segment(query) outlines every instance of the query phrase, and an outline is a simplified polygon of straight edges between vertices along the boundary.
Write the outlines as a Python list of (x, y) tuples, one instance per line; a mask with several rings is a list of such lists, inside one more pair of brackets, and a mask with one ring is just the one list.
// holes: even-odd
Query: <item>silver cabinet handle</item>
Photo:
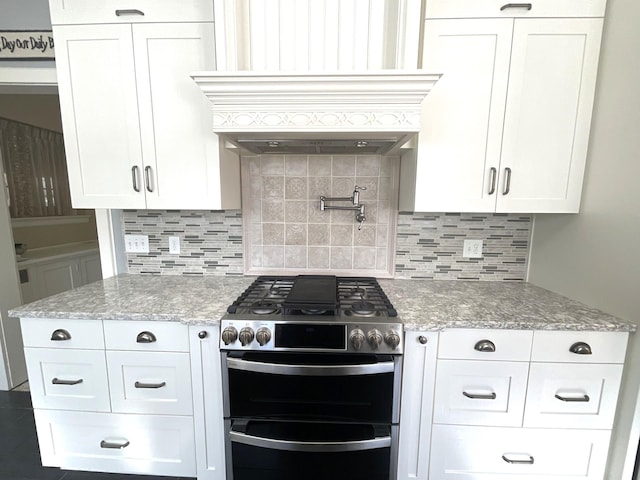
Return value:
[(490, 394), (474, 394), (463, 391), (462, 394), (466, 397), (472, 399), (493, 400), (495, 400), (497, 396), (495, 392), (494, 392)]
[(555, 398), (562, 401), (567, 402), (587, 402), (591, 401), (589, 396), (585, 394), (581, 396), (577, 397), (565, 397), (558, 394), (555, 394)]
[(52, 333), (51, 337), (51, 341), (64, 341), (72, 339), (70, 334), (67, 330), (63, 329), (57, 329)]
[(534, 457), (528, 455), (529, 458), (525, 460), (518, 460), (510, 459), (506, 456), (502, 454), (502, 459), (506, 462), (510, 464), (534, 464)]
[(138, 178), (139, 178), (138, 174), (139, 168), (138, 166), (134, 166), (131, 168), (132, 178), (132, 182), (133, 188), (135, 192), (140, 192), (140, 188), (138, 182)]
[(511, 172), (511, 168), (507, 167), (505, 169), (505, 184), (503, 190), (503, 195), (507, 195), (510, 191)]
[(510, 8), (526, 8), (527, 10), (531, 10), (532, 8), (532, 4), (530, 3), (509, 3), (504, 5), (500, 8), (500, 12)]
[(151, 184), (151, 167), (146, 165), (145, 170), (145, 180), (146, 188), (148, 192), (153, 192), (153, 190)]
[(155, 335), (151, 332), (147, 331), (143, 331), (138, 334), (136, 338), (136, 342), (139, 343), (153, 343), (157, 341), (157, 339)]
[(569, 349), (569, 351), (575, 354), (584, 355), (590, 355), (592, 354), (592, 350), (589, 344), (588, 344), (584, 342), (575, 342)]
[(387, 436), (364, 440), (349, 441), (305, 442), (293, 441), (267, 438), (255, 436), (231, 430), (229, 434), (231, 442), (240, 443), (260, 447), (279, 450), (302, 452), (344, 452), (368, 450), (382, 448), (388, 448), (391, 444), (391, 437)]
[(428, 342), (428, 338), (424, 336), (419, 336), (418, 339), (419, 343), (423, 345), (427, 344)]
[(296, 365), (269, 363), (249, 361), (236, 358), (227, 358), (227, 368), (253, 372), (286, 375), (330, 376), (368, 375), (369, 374), (390, 373), (394, 371), (395, 365), (393, 361), (387, 361), (373, 364), (353, 365)]
[(123, 443), (109, 442), (105, 440), (100, 441), (100, 446), (101, 448), (110, 449), (123, 449), (130, 445), (130, 441), (126, 441)]
[(135, 388), (146, 389), (157, 389), (166, 386), (166, 382), (163, 381), (163, 382), (151, 384), (147, 383), (143, 383), (136, 381), (134, 384)]
[(479, 341), (475, 344), (474, 348), (476, 351), (485, 352), (495, 352), (496, 350), (495, 344), (492, 341), (485, 339)]
[(198, 338), (203, 339), (207, 338), (208, 334), (208, 332), (206, 331), (201, 331), (197, 333), (198, 337)]
[(136, 9), (117, 9), (119, 10), (115, 10), (115, 15), (118, 16), (131, 15), (135, 15), (144, 16), (144, 12), (140, 10)]
[(52, 379), (52, 384), (59, 385), (75, 385), (83, 383), (83, 379), (71, 380), (63, 380), (57, 378), (57, 377)]
[(491, 167), (490, 170), (490, 187), (488, 193), (488, 195), (493, 195), (491, 194), (495, 193), (496, 187), (497, 174), (497, 170), (495, 167)]

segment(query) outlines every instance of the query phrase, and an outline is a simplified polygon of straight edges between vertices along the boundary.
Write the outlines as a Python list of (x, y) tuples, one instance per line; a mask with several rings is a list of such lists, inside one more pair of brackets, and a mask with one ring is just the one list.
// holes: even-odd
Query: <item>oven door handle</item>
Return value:
[(327, 376), (344, 376), (367, 375), (385, 373), (393, 373), (395, 366), (394, 361), (387, 361), (373, 364), (351, 365), (298, 365), (256, 362), (244, 360), (236, 358), (227, 358), (226, 362), (229, 369), (233, 369), (260, 373), (286, 375)]
[(303, 442), (268, 438), (255, 436), (231, 430), (229, 434), (231, 441), (256, 447), (298, 452), (343, 452), (369, 450), (381, 448), (386, 448), (391, 446), (391, 436), (377, 437), (372, 439), (351, 441), (311, 442)]

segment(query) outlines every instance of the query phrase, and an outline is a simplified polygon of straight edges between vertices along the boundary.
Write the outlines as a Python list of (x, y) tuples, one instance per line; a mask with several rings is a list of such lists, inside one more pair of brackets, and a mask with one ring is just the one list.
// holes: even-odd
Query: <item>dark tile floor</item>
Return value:
[(42, 467), (40, 460), (30, 395), (30, 392), (12, 392), (0, 391), (0, 480), (7, 480), (151, 480), (178, 480), (172, 477), (161, 477), (134, 475), (111, 474), (61, 470), (57, 468)]

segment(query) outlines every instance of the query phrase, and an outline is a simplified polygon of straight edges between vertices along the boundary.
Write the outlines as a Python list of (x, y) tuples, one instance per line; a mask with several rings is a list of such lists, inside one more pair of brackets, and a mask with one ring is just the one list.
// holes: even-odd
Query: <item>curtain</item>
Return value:
[(71, 204), (64, 147), (62, 134), (44, 129), (1, 118), (0, 119), (0, 155), (2, 159), (6, 178), (5, 183), (9, 193), (11, 218), (73, 215), (82, 212), (72, 209)]

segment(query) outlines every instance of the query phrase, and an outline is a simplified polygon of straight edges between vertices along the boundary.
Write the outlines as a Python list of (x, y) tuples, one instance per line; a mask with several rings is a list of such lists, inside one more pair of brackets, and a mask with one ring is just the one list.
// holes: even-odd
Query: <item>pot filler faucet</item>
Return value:
[[(359, 223), (358, 230), (361, 230), (362, 226), (366, 219), (365, 212), (365, 205), (359, 203), (359, 199), (360, 191), (366, 190), (366, 187), (360, 187), (355, 185), (352, 197), (330, 197), (320, 196), (320, 211), (331, 210), (349, 210), (357, 212), (355, 219)], [(351, 202), (352, 206), (344, 206), (326, 205), (326, 202)]]

